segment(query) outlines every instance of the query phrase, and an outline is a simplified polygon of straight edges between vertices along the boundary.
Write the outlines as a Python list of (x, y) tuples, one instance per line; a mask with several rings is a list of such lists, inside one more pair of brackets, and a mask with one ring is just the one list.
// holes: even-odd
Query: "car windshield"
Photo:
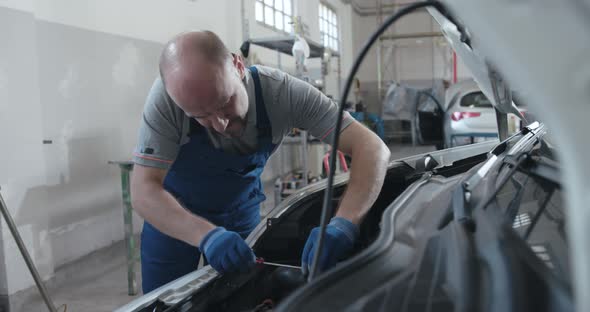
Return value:
[(493, 108), (492, 104), (482, 92), (473, 92), (468, 94), (467, 94), (461, 98), (460, 105), (461, 107), (478, 108)]

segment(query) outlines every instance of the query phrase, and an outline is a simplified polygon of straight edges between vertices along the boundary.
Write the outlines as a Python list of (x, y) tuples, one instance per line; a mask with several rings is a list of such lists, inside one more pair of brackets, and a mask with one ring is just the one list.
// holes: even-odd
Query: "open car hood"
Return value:
[(590, 158), (590, 138), (585, 127), (590, 117), (590, 64), (587, 59), (590, 54), (590, 40), (586, 40), (590, 27), (590, 0), (535, 1), (445, 0), (441, 0), (445, 7), (458, 21), (452, 22), (436, 11), (429, 11), (440, 24), (443, 32), (453, 47), (471, 71), (477, 83), (493, 103), (497, 104), (490, 79), (490, 72), (497, 70), (513, 90), (518, 90), (519, 98), (551, 131), (561, 164), (568, 213), (569, 235), (572, 254), (573, 273), (576, 277), (574, 287), (579, 311), (590, 311), (590, 296), (585, 295), (590, 287), (590, 267), (586, 259), (590, 259), (590, 245), (586, 244), (590, 214), (587, 203), (590, 199), (590, 166), (585, 165)]
[(472, 34), (464, 27), (460, 21), (454, 18), (452, 20), (442, 14), (437, 10), (433, 8), (428, 8), (429, 12), (440, 25), (442, 32), (454, 50), (471, 72), (475, 81), (485, 95), (498, 110), (503, 113), (512, 113), (517, 116), (521, 116), (519, 111), (512, 100), (511, 91), (506, 82), (487, 59), (480, 52), (477, 37)]

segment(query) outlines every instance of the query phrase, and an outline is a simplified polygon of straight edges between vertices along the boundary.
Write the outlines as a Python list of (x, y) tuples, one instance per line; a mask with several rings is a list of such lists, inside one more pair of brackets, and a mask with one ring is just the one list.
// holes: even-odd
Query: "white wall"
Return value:
[[(0, 98), (3, 105), (0, 107), (2, 142), (6, 147), (2, 155), (0, 183), (3, 195), (31, 255), (44, 279), (51, 277), (59, 266), (121, 239), (123, 235), (118, 170), (106, 163), (110, 159), (127, 159), (134, 142), (143, 100), (156, 71), (154, 66), (160, 44), (97, 32), (38, 19), (33, 5), (20, 11), (0, 6), (1, 33), (0, 68)], [(1, 286), (4, 294), (12, 294), (34, 284), (7, 228), (2, 226), (3, 261)], [(42, 144), (47, 139), (51, 144)]]
[[(12, 215), (18, 215), (26, 196), (28, 189), (37, 187), (45, 184), (45, 174), (44, 148), (41, 144), (43, 124), (43, 116), (39, 101), (39, 87), (36, 80), (37, 75), (36, 42), (32, 40), (20, 40), (21, 35), (32, 37), (36, 28), (31, 14), (11, 10), (10, 14), (2, 14), (0, 21), (0, 41), (2, 45), (0, 52), (0, 140), (3, 146), (0, 167), (0, 183), (1, 193)], [(24, 264), (16, 259), (19, 254), (16, 245), (13, 240), (2, 239), (2, 262), (5, 267), (0, 268), (0, 289), (4, 295), (9, 291), (9, 287), (23, 287), (24, 280), (18, 276), (26, 273)], [(38, 235), (34, 235), (30, 224), (22, 224), (17, 217), (16, 221), (28, 246), (42, 246), (45, 241)], [(2, 238), (10, 237), (8, 230), (2, 220)], [(42, 251), (40, 247), (35, 254), (38, 256)]]
[(159, 0), (128, 0), (124, 1), (108, 0), (97, 1), (87, 0), (80, 1), (64, 0), (4, 0), (0, 2), (0, 6), (22, 10), (34, 13), (37, 19), (54, 22), (76, 27), (139, 39), (160, 42), (164, 42), (177, 33), (188, 29), (201, 28), (207, 28), (224, 35), (228, 28), (226, 23), (220, 21), (219, 16), (223, 16), (230, 3), (233, 7), (234, 1), (224, 0), (217, 1)]
[[(162, 45), (175, 34), (190, 29), (209, 29), (217, 33), (234, 52), (242, 42), (240, 0), (125, 0), (0, 0), (0, 140), (4, 147), (0, 163), (0, 191), (6, 201), (29, 250), (43, 278), (50, 278), (58, 267), (123, 238), (123, 228), (119, 172), (117, 167), (107, 164), (108, 160), (128, 160), (135, 144), (137, 128), (145, 96), (157, 72), (157, 59)], [(34, 285), (8, 230), (2, 225), (0, 273), (0, 295), (11, 294)], [(342, 77), (349, 71), (353, 44), (351, 38), (353, 11), (338, 0), (328, 0), (339, 16), (342, 44)], [(310, 1), (297, 1), (295, 10), (310, 27), (310, 37), (319, 43), (318, 14), (318, 0)], [(244, 0), (251, 37), (255, 38), (278, 35), (254, 20), (254, 0)], [(276, 52), (256, 48), (255, 53), (268, 65), (276, 65)], [(328, 91), (337, 95), (336, 63), (335, 59), (327, 80)], [(282, 170), (276, 155), (262, 177), (270, 179)], [(296, 153), (285, 153), (293, 147), (285, 147), (277, 156), (284, 155), (286, 164), (294, 164), (299, 159)], [(288, 71), (294, 67), (292, 58), (284, 55), (282, 61)], [(310, 72), (319, 71), (319, 62), (311, 62)], [(141, 229), (141, 219), (135, 218), (135, 232)], [(42, 140), (50, 140), (52, 144), (42, 144)]]

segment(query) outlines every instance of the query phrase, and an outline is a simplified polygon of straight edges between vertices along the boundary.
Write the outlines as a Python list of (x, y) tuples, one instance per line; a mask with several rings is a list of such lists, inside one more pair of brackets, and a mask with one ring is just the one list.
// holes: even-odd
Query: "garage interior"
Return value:
[[(143, 296), (140, 260), (140, 236), (144, 220), (132, 207), (129, 186), (134, 164), (132, 160), (146, 98), (155, 79), (160, 76), (159, 59), (165, 44), (177, 34), (191, 30), (210, 30), (217, 34), (231, 52), (242, 56), (247, 65), (262, 65), (279, 69), (312, 85), (338, 104), (356, 58), (370, 36), (389, 16), (419, 1), (409, 0), (142, 0), (82, 0), (74, 1), (56, 0), (34, 1), (0, 0), (0, 139), (4, 147), (0, 164), (0, 195), (20, 237), (16, 238), (4, 215), (0, 224), (0, 312), (49, 311), (48, 304), (58, 311), (114, 311)], [(354, 76), (354, 82), (347, 96), (345, 111), (380, 137), (389, 149), (391, 161), (453, 148), (499, 140), (520, 132), (538, 113), (524, 101), (516, 103), (514, 113), (504, 115), (505, 127), (498, 130), (496, 112), (492, 103), (479, 88), (469, 68), (447, 40), (440, 25), (427, 9), (420, 8), (405, 16), (379, 36)], [(280, 203), (310, 184), (326, 181), (330, 145), (300, 129), (294, 129), (268, 161), (261, 176), (266, 201), (259, 206), (262, 219)], [(42, 282), (42, 287), (37, 283), (19, 245), (20, 239)], [(336, 174), (344, 173), (351, 160), (344, 157)], [(50, 301), (40, 292), (45, 289)], [(589, 113), (588, 105), (581, 115)]]

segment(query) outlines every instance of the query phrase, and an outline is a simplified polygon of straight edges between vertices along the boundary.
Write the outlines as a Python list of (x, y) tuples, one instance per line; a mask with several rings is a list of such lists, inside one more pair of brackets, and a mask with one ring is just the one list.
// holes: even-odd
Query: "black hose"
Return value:
[(349, 74), (340, 100), (339, 111), (334, 132), (334, 137), (332, 145), (332, 152), (330, 156), (329, 170), (327, 186), (324, 198), (320, 224), (320, 233), (319, 233), (311, 269), (308, 277), (308, 281), (312, 281), (319, 272), (317, 272), (317, 267), (322, 250), (326, 227), (328, 221), (332, 215), (332, 211), (331, 207), (334, 177), (339, 138), (342, 124), (342, 119), (346, 100), (355, 76), (362, 61), (372, 45), (386, 29), (400, 18), (420, 8), (431, 6), (436, 8), (440, 11), (444, 11), (442, 5), (437, 1), (426, 1), (409, 5), (401, 9), (388, 18), (371, 36), (365, 44), (357, 57)]

